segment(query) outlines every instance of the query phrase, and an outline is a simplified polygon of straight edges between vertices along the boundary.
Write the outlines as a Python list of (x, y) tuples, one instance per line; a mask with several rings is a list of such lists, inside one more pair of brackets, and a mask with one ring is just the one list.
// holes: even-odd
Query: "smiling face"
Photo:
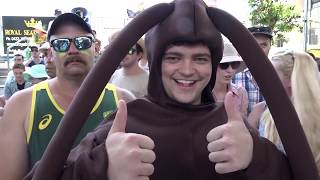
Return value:
[(207, 85), (211, 78), (212, 73), (212, 69), (211, 54), (207, 46), (196, 44), (198, 45), (188, 46), (184, 45), (174, 46), (169, 47), (165, 52), (162, 61), (161, 71), (163, 84), (166, 94), (172, 99), (176, 101), (181, 103), (197, 105), (201, 103), (201, 95), (203, 90)]
[(84, 30), (78, 25), (71, 23), (67, 23), (62, 25), (56, 30), (55, 34), (50, 37), (50, 41), (55, 39), (64, 38), (73, 39), (71, 43), (70, 48), (65, 52), (57, 52), (51, 47), (52, 58), (54, 59), (56, 67), (57, 76), (62, 76), (68, 79), (72, 79), (77, 78), (83, 79), (87, 74), (92, 67), (94, 62), (93, 61), (94, 56), (95, 52), (95, 47), (93, 44), (90, 48), (81, 50), (77, 49), (74, 43), (74, 38), (84, 36), (89, 36), (93, 38), (93, 35), (89, 33)]

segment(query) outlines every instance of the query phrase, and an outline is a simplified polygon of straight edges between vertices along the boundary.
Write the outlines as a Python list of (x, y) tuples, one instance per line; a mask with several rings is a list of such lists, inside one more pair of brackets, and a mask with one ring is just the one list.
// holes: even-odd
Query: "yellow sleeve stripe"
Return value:
[(43, 89), (46, 89), (46, 91), (50, 100), (54, 106), (60, 113), (65, 114), (65, 112), (58, 104), (54, 98), (49, 88), (49, 87), (48, 83), (47, 83), (43, 85)]
[(107, 89), (111, 91), (113, 91), (114, 96), (116, 104), (118, 107), (119, 97), (117, 93), (117, 89), (115, 85), (108, 83), (106, 86)]
[(98, 100), (92, 110), (90, 114), (91, 114), (97, 110), (101, 103), (104, 97), (106, 89), (111, 90), (109, 91), (113, 91), (114, 96), (116, 104), (117, 106), (118, 104), (118, 98), (116, 88), (117, 87), (112, 84), (110, 84), (108, 83), (103, 91), (100, 96)]
[(29, 117), (28, 129), (27, 138), (27, 144), (29, 144), (30, 139), (32, 131), (34, 120), (35, 107), (36, 97), (36, 92), (44, 88), (45, 84), (47, 84), (47, 82), (45, 81), (40, 83), (39, 83), (35, 85), (34, 86), (32, 92), (32, 96), (31, 107)]
[(102, 93), (101, 93), (99, 98), (95, 105), (90, 113), (91, 114), (95, 112), (98, 108), (100, 105), (100, 104), (102, 101), (105, 94), (105, 88)]

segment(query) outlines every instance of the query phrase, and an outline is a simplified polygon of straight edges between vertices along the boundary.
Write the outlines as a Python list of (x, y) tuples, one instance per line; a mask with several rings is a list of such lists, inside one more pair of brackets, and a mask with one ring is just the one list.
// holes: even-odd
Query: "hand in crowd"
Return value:
[(119, 103), (117, 113), (110, 131), (106, 140), (106, 149), (108, 154), (109, 162), (107, 173), (110, 180), (145, 180), (149, 179), (149, 176), (153, 174), (154, 170), (153, 162), (155, 161), (156, 156), (152, 149), (155, 147), (154, 143), (152, 139), (144, 135), (132, 133), (126, 133), (125, 131), (127, 120), (127, 109), (126, 104), (122, 99)]
[(239, 104), (240, 98), (236, 94), (232, 92), (227, 92), (225, 99), (225, 106), (228, 118), (228, 122), (211, 130), (207, 135), (209, 155), (209, 160), (215, 164), (215, 168), (216, 172), (222, 174), (242, 170), (248, 167), (252, 159), (253, 147), (253, 140), (251, 135), (245, 125), (241, 116), (239, 109)]

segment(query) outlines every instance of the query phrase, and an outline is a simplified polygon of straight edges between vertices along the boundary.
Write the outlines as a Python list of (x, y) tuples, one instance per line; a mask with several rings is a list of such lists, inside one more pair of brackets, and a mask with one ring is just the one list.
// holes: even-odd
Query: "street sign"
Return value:
[(41, 43), (41, 41), (45, 40), (43, 34), (44, 33), (46, 32), (49, 22), (54, 19), (54, 17), (50, 17), (18, 16), (4, 16), (2, 17), (3, 29), (3, 35), (4, 53), (7, 54), (8, 47), (12, 46), (12, 47), (9, 52), (11, 54), (24, 50), (29, 45), (29, 41), (27, 40), (30, 40), (35, 43)]

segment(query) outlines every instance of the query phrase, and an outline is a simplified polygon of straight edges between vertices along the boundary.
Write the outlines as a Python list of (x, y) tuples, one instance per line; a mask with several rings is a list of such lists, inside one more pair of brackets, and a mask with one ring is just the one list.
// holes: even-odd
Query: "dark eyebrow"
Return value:
[(196, 53), (198, 54), (194, 54), (193, 57), (206, 57), (211, 58), (211, 55), (207, 53)]
[(165, 56), (172, 55), (178, 56), (182, 56), (182, 54), (178, 52), (167, 52), (163, 55)]
[(264, 42), (260, 43), (260, 45), (268, 45), (268, 43), (267, 42)]
[[(167, 52), (163, 55), (165, 56), (170, 55), (182, 56), (182, 53), (178, 52)], [(206, 57), (211, 58), (211, 55), (207, 53), (196, 53), (198, 54), (194, 54), (193, 57), (205, 56)]]

